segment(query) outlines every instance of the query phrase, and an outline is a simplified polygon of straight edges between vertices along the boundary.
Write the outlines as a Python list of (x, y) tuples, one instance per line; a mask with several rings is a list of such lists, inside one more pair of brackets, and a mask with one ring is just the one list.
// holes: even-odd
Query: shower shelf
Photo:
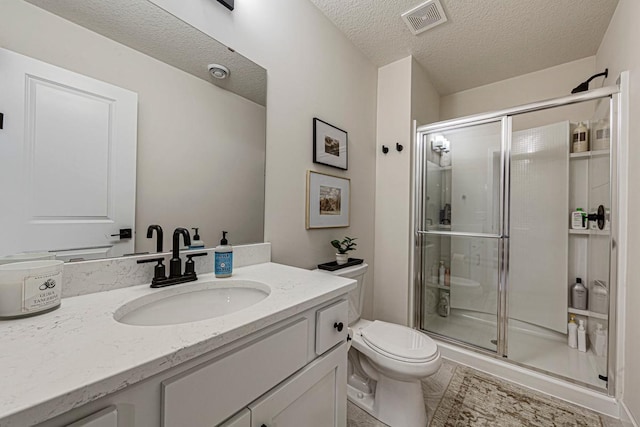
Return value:
[(569, 229), (569, 234), (578, 235), (607, 235), (611, 234), (609, 230), (597, 230), (585, 229), (587, 230), (579, 229)]
[(426, 286), (430, 288), (434, 288), (441, 289), (449, 290), (452, 288), (449, 286), (441, 285), (434, 283), (428, 282), (427, 281)]
[(607, 156), (610, 154), (610, 150), (599, 150), (595, 151), (589, 151), (577, 153), (570, 153), (570, 158), (571, 160), (578, 159), (585, 159), (591, 157)]
[(569, 307), (568, 310), (569, 313), (585, 316), (598, 319), (607, 320), (608, 320), (608, 316), (609, 315), (600, 313), (588, 311), (589, 310), (584, 310), (576, 309)]

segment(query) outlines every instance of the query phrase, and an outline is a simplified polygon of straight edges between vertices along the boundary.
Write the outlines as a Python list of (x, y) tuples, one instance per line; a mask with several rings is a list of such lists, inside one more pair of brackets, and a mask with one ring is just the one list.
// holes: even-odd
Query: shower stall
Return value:
[[(610, 395), (614, 394), (616, 315), (617, 168), (620, 91), (618, 85), (497, 112), (441, 122), (417, 128), (414, 172), (414, 323), (416, 327), (441, 341), (483, 354)], [(568, 323), (571, 317), (584, 324), (587, 352), (568, 346)], [(587, 306), (575, 307), (571, 290), (578, 277), (588, 290)], [(584, 144), (573, 144), (573, 138), (587, 126), (588, 150)], [(571, 217), (580, 207), (582, 222), (572, 224)]]

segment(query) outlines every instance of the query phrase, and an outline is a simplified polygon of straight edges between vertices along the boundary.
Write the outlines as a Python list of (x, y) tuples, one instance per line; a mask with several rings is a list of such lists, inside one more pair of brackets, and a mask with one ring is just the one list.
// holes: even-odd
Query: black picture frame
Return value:
[(343, 170), (348, 170), (348, 134), (347, 132), (320, 119), (314, 117), (313, 122), (313, 163), (321, 164)]

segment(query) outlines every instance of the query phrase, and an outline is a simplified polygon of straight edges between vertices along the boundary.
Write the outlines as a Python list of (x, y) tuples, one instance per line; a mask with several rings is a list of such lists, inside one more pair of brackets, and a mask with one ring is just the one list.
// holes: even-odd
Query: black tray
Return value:
[(318, 268), (322, 270), (333, 271), (363, 263), (363, 259), (349, 258), (346, 264), (338, 265), (336, 261), (320, 264), (319, 263)]

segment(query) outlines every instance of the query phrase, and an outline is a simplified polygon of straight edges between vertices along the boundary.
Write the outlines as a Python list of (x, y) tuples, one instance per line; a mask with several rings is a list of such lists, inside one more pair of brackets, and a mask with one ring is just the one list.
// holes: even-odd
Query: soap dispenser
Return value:
[(575, 321), (575, 315), (572, 314), (569, 321), (568, 326), (568, 345), (570, 348), (574, 348), (574, 349), (578, 347), (578, 327)]
[(231, 277), (233, 265), (233, 250), (232, 246), (228, 244), (228, 240), (226, 238), (227, 231), (223, 231), (223, 237), (220, 242), (220, 244), (214, 250), (215, 254), (214, 257), (214, 272), (216, 277), (219, 278)]
[(584, 320), (580, 319), (577, 333), (578, 339), (578, 350), (581, 352), (585, 352), (587, 351), (587, 347), (586, 330)]
[(199, 228), (197, 227), (193, 227), (192, 230), (194, 230), (194, 235), (192, 239), (190, 244), (189, 249), (204, 249), (205, 245), (204, 241), (200, 239), (199, 232)]

